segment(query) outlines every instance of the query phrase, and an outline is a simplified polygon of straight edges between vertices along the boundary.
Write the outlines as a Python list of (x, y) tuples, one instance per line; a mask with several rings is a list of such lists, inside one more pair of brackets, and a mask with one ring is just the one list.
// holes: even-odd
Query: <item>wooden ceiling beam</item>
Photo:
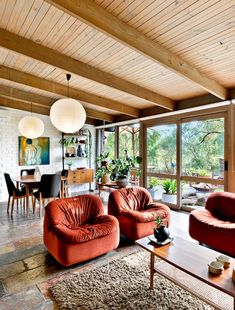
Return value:
[(161, 45), (151, 40), (134, 28), (119, 19), (91, 0), (79, 0), (75, 1), (71, 0), (46, 0), (47, 2), (65, 12), (111, 37), (148, 58), (162, 65), (168, 69), (199, 85), (210, 93), (223, 100), (227, 99), (227, 89), (217, 82), (211, 79), (188, 63)]
[[(7, 99), (11, 100), (8, 102), (15, 101), (19, 104), (18, 105), (18, 109), (22, 110), (26, 110), (21, 107), (27, 106), (27, 110), (26, 111), (30, 110), (30, 104), (31, 102), (33, 107), (37, 106), (38, 111), (40, 111), (41, 107), (43, 112), (46, 109), (50, 110), (51, 105), (56, 101), (48, 97), (44, 96), (39, 96), (36, 94), (20, 90), (5, 86), (0, 86), (0, 93), (1, 99)], [(88, 119), (89, 118), (104, 120), (109, 122), (113, 122), (115, 118), (113, 116), (106, 113), (100, 112), (96, 110), (85, 108)], [(33, 100), (24, 99), (27, 97), (27, 96)], [(40, 112), (35, 111), (33, 112), (41, 114), (40, 113)], [(17, 108), (17, 107), (14, 106), (14, 108)], [(0, 100), (0, 104), (1, 106), (1, 102)]]
[[(48, 80), (20, 71), (4, 66), (0, 66), (0, 78), (21, 84), (25, 85), (55, 94), (62, 95), (60, 96), (67, 97), (68, 90), (67, 86)], [(139, 110), (115, 101), (111, 100), (98, 96), (70, 87), (69, 91), (71, 98), (92, 104), (124, 114), (126, 114), (134, 117), (138, 117), (140, 113)]]
[(48, 64), (79, 76), (89, 79), (118, 90), (135, 96), (146, 100), (156, 105), (164, 107), (169, 110), (174, 110), (174, 102), (170, 99), (147, 89), (130, 82), (117, 77), (116, 76), (98, 69), (87, 64), (57, 52), (49, 48), (36, 43), (28, 39), (19, 36), (3, 29), (0, 29), (0, 46), (26, 56)]
[[(13, 99), (12, 99), (0, 96), (0, 106), (2, 106), (15, 109), (31, 112), (31, 104), (19, 100)], [(49, 107), (43, 106), (39, 106), (34, 103), (32, 103), (32, 112), (44, 115), (49, 115), (50, 109)]]
[(27, 102), (32, 102), (43, 105), (47, 106), (51, 106), (55, 101), (54, 99), (44, 96), (36, 94), (31, 92), (25, 91), (11, 87), (3, 85), (0, 85), (0, 95), (6, 97), (11, 98), (15, 98), (22, 101)]
[(223, 100), (218, 99), (216, 96), (209, 94), (208, 95), (200, 96), (199, 97), (182, 100), (176, 102), (176, 109), (179, 110), (201, 106), (214, 103), (223, 102)]

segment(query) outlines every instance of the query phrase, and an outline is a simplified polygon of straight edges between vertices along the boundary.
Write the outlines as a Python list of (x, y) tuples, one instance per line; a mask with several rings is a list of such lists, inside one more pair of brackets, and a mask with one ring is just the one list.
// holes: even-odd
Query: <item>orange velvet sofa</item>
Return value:
[(159, 203), (154, 203), (150, 194), (145, 188), (139, 187), (131, 187), (129, 188), (124, 188), (113, 191), (109, 196), (108, 207), (108, 214), (115, 216), (118, 219), (120, 227), (120, 233), (128, 238), (132, 240), (136, 240), (149, 235), (153, 234), (153, 230), (156, 226), (155, 221), (156, 217), (160, 216), (163, 220), (164, 224), (167, 226), (169, 225), (170, 215), (170, 211), (169, 207), (163, 204)]
[(189, 233), (192, 238), (197, 240), (201, 243), (205, 244), (219, 251), (227, 254), (231, 256), (235, 257), (235, 194), (230, 193), (226, 192), (217, 192), (210, 195), (207, 200), (205, 207), (205, 209), (201, 209), (195, 210), (190, 213), (189, 222)]
[(99, 197), (91, 195), (83, 195), (75, 197), (54, 200), (45, 207), (44, 228), (43, 235), (44, 243), (48, 250), (55, 259), (63, 265), (66, 266), (85, 261), (106, 253), (111, 250), (117, 248), (120, 239), (119, 226), (117, 219), (115, 217), (108, 215), (104, 215), (104, 211), (101, 199)]

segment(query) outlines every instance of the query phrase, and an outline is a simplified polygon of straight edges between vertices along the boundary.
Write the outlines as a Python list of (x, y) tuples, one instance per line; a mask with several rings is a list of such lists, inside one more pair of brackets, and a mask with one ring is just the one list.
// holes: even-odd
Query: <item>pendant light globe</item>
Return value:
[(20, 132), (22, 135), (23, 136), (27, 138), (34, 139), (42, 135), (44, 131), (44, 124), (40, 118), (33, 116), (24, 116), (20, 121), (18, 125), (18, 128)]
[(53, 125), (60, 131), (66, 133), (73, 133), (79, 130), (84, 124), (86, 120), (86, 114), (85, 110), (79, 101), (76, 100), (71, 98), (63, 98), (65, 99), (60, 99), (55, 102), (52, 106), (50, 110), (50, 118)]

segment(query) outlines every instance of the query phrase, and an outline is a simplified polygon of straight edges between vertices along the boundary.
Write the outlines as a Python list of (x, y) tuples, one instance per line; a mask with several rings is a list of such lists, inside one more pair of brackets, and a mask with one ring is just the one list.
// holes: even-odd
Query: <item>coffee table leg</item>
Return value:
[(152, 252), (150, 255), (150, 288), (153, 289), (154, 283), (154, 275), (155, 271), (154, 268), (155, 256)]

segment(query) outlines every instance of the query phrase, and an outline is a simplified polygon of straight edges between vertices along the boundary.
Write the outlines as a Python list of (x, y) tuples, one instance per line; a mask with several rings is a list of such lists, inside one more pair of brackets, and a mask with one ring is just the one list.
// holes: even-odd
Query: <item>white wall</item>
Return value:
[[(34, 168), (34, 166), (19, 166), (18, 157), (18, 136), (22, 135), (18, 132), (18, 124), (20, 119), (25, 116), (31, 114), (24, 111), (9, 109), (4, 109), (0, 108), (0, 201), (5, 201), (8, 199), (8, 195), (4, 177), (4, 172), (9, 173), (12, 177), (20, 174), (20, 170), (24, 168)], [(45, 130), (42, 136), (50, 138), (50, 165), (40, 165), (39, 168), (41, 173), (54, 173), (58, 171), (62, 170), (62, 158), (61, 145), (58, 143), (61, 138), (61, 133), (52, 125), (50, 121), (49, 116), (37, 115), (34, 113), (33, 115), (40, 117), (44, 123), (45, 127)], [(88, 188), (88, 185), (82, 185), (84, 186), (75, 187), (72, 191), (84, 190)], [(94, 126), (87, 125), (91, 132), (93, 137), (95, 137), (95, 130)], [(94, 150), (95, 144), (93, 140), (92, 143), (93, 149), (92, 154), (95, 154)], [(94, 158), (92, 158), (92, 166), (94, 162)]]

